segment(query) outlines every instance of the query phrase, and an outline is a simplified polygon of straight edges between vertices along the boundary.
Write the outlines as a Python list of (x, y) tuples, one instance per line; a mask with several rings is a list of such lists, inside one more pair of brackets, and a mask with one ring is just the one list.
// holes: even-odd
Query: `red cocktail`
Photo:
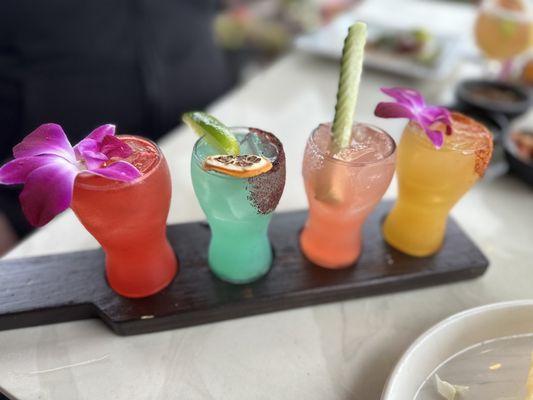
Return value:
[(171, 182), (168, 167), (164, 156), (155, 144), (143, 138), (132, 136), (117, 136), (132, 148), (133, 153), (125, 160), (132, 164), (141, 172), (142, 176), (131, 182), (123, 182), (106, 179), (98, 176), (81, 174), (76, 178), (73, 199), (71, 206), (79, 219), (85, 227), (101, 244), (106, 254), (106, 273), (110, 286), (121, 295), (128, 297), (146, 297), (159, 291), (170, 283), (177, 271), (177, 259), (166, 237), (166, 221), (169, 210), (171, 194)]

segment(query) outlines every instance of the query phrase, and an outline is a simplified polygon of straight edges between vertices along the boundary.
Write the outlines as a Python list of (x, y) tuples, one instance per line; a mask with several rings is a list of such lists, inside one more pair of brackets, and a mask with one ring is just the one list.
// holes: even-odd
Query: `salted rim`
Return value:
[[(138, 178), (132, 181), (128, 182), (122, 182), (110, 179), (102, 178), (110, 183), (106, 185), (93, 185), (86, 183), (80, 183), (78, 179), (75, 180), (75, 187), (79, 187), (83, 189), (88, 189), (98, 191), (103, 191), (116, 190), (121, 189), (125, 187), (135, 185), (140, 183), (146, 179), (154, 173), (154, 171), (158, 169), (161, 163), (164, 158), (164, 156), (159, 146), (153, 141), (147, 138), (137, 135), (129, 135), (126, 134), (122, 135), (116, 135), (116, 137), (123, 139), (131, 138), (136, 139), (147, 142), (153, 145), (156, 150), (159, 157), (157, 162), (147, 173), (143, 174)], [(86, 177), (93, 177), (94, 175), (87, 174)], [(84, 176), (80, 174), (80, 176)]]
[(319, 126), (313, 130), (308, 140), (308, 144), (312, 146), (317, 153), (324, 158), (335, 163), (352, 167), (361, 167), (381, 163), (387, 160), (395, 154), (397, 146), (395, 140), (384, 130), (374, 125), (363, 123), (354, 123), (352, 126), (352, 132), (355, 126), (365, 126), (370, 128), (375, 131), (385, 134), (388, 139), (392, 142), (392, 147), (389, 153), (385, 155), (382, 159), (378, 160), (361, 162), (362, 161), (347, 161), (338, 159), (328, 154), (318, 146), (314, 139), (317, 133), (321, 127), (326, 126), (328, 127), (328, 132), (332, 138), (332, 134), (331, 129), (332, 123), (320, 123)]
[[(198, 148), (201, 143), (205, 142), (205, 134), (196, 141), (193, 147), (192, 155), (194, 160), (199, 167), (201, 167), (202, 171), (212, 176), (223, 179), (235, 180), (239, 180), (250, 179), (245, 177), (235, 177), (214, 171), (207, 171), (203, 168), (204, 160), (198, 153)], [(261, 129), (250, 127), (237, 126), (235, 127), (229, 127), (229, 129), (232, 133), (245, 135), (254, 133), (254, 129), (261, 131)], [(272, 162), (276, 160), (280, 150), (276, 148), (276, 158)]]

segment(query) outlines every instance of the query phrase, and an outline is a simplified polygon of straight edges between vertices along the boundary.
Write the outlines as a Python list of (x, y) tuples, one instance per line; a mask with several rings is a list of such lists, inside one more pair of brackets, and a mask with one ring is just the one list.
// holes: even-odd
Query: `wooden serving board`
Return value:
[(362, 256), (354, 267), (337, 271), (320, 268), (307, 261), (299, 251), (298, 234), (306, 219), (307, 211), (277, 213), (272, 220), (270, 234), (275, 253), (275, 261), (269, 274), (253, 284), (233, 285), (220, 281), (208, 269), (206, 258), (210, 232), (205, 221), (168, 226), (168, 237), (180, 260), (180, 271), (170, 286), (156, 295), (143, 299), (128, 299), (115, 294), (107, 285), (104, 274), (104, 253), (100, 250), (96, 250), (0, 261), (0, 330), (10, 329), (90, 318), (100, 318), (118, 335), (128, 335), (172, 329), (286, 309), (422, 287), (473, 278), (481, 275), (487, 270), (488, 260), (451, 218), (444, 245), (439, 254), (426, 258), (413, 258), (392, 249), (381, 238), (380, 223), (391, 206), (391, 202), (383, 202), (368, 219), (364, 228), (364, 244)]

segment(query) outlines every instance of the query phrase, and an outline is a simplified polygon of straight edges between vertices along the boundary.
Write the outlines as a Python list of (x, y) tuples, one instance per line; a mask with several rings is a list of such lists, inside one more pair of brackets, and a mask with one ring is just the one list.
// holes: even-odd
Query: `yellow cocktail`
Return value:
[(531, 18), (531, 14), (526, 2), (522, 0), (485, 0), (480, 8), (479, 12), (475, 25), (475, 30), (476, 42), (487, 58), (498, 60), (508, 60), (525, 51), (531, 46), (532, 23)]
[(493, 143), (491, 134), (484, 126), (470, 118), (458, 113), (451, 113), (452, 135), (445, 135), (444, 144), (440, 149), (436, 149), (417, 122), (410, 121), (404, 131), (398, 148), (397, 161), (397, 170), (399, 186), (398, 199), (393, 209), (386, 219), (383, 228), (385, 240), (392, 246), (405, 253), (415, 256), (425, 256), (435, 253), (441, 246), (444, 238), (448, 213), (454, 205), (461, 197), (484, 173), (492, 154)]

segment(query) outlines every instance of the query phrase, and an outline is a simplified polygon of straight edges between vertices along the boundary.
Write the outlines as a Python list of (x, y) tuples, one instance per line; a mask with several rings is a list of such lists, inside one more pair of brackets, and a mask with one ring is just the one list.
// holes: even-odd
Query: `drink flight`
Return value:
[[(300, 146), (305, 149), (303, 160), (288, 159), (294, 169), (301, 160), (302, 180), (290, 183), (304, 185), (308, 203), (308, 215), (299, 234), (295, 234), (290, 262), (319, 273), (325, 269), (355, 268), (363, 252), (363, 225), (383, 197), (397, 168), (398, 198), (383, 222), (382, 236), (365, 238), (413, 257), (429, 257), (439, 251), (444, 242), (449, 211), (483, 175), (492, 156), (492, 137), (484, 126), (468, 117), (427, 103), (419, 92), (406, 88), (382, 88), (383, 95), (391, 98), (376, 105), (375, 115), (380, 118), (405, 118), (407, 122), (398, 146), (390, 134), (378, 126), (368, 124), (357, 111), (358, 93), (362, 77), (367, 25), (358, 21), (349, 30), (343, 48), (335, 109), (330, 121), (314, 121), (315, 128)], [(100, 244), (106, 256), (102, 271), (110, 287), (120, 295), (133, 298), (146, 297), (179, 286), (178, 267), (179, 256), (167, 238), (167, 221), (171, 198), (171, 156), (166, 158), (156, 144), (140, 136), (116, 135), (116, 127), (110, 124), (98, 127), (73, 147), (60, 125), (44, 123), (13, 148), (14, 159), (0, 167), (0, 185), (24, 185), (19, 200), (29, 223), (41, 227), (70, 207), (78, 219)], [(190, 172), (192, 188), (209, 224), (209, 244), (202, 251), (205, 269), (201, 271), (230, 284), (244, 284), (268, 279), (268, 273), (276, 264), (276, 254), (269, 237), (271, 221), (285, 188), (286, 158), (282, 140), (289, 132), (271, 133), (258, 127), (229, 127), (212, 115), (198, 111), (183, 114), (183, 121), (198, 137), (190, 152)], [(179, 269), (193, 268), (183, 261)], [(187, 242), (188, 236), (172, 239)]]

